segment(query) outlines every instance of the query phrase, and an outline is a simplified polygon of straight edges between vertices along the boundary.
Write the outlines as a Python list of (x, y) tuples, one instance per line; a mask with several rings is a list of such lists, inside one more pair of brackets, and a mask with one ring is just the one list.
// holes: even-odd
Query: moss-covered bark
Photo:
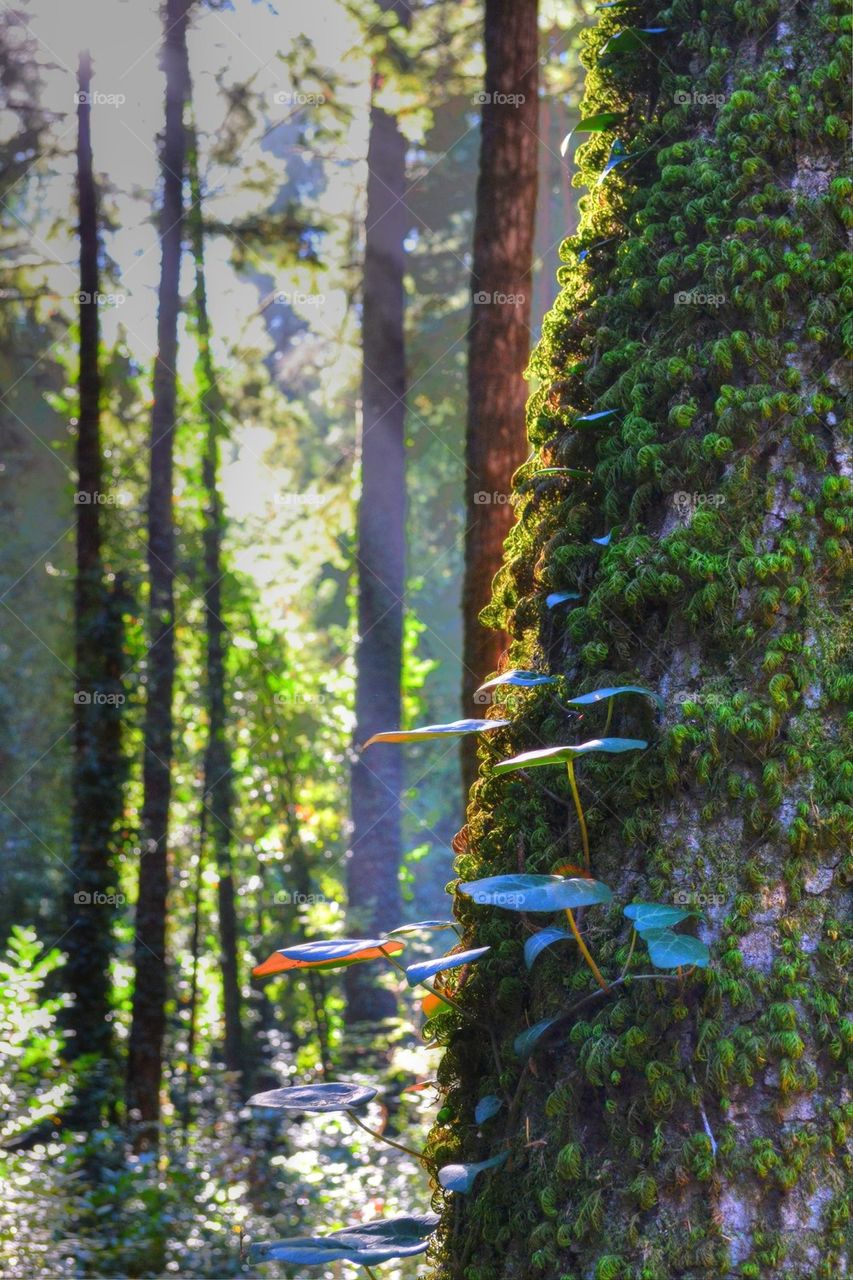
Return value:
[[(681, 980), (632, 982), (591, 998), (523, 1071), (512, 1040), (527, 1026), (597, 991), (574, 946), (554, 948), (524, 970), (524, 917), (456, 899), (470, 942), (492, 946), (458, 997), (498, 1029), (503, 1070), (498, 1080), (487, 1040), (452, 1014), (435, 1023), (447, 1047), (440, 1074), (447, 1096), (430, 1144), (437, 1161), (485, 1159), (509, 1144), (511, 1160), (448, 1209), (434, 1273), (444, 1280), (610, 1280), (716, 1276), (835, 1277), (846, 1273), (849, 1097), (842, 1086), (851, 1033), (843, 992), (851, 954), (843, 894), (849, 874), (851, 764), (846, 744), (850, 620), (841, 594), (849, 576), (850, 452), (844, 425), (843, 325), (848, 178), (843, 176), (842, 123), (849, 52), (842, 4), (682, 0), (663, 9), (627, 3), (605, 11), (586, 39), (587, 93), (580, 114), (626, 113), (612, 131), (592, 135), (576, 155), (583, 195), (579, 233), (563, 245), (560, 293), (531, 364), (542, 385), (530, 400), (529, 427), (538, 462), (589, 470), (590, 480), (551, 478), (521, 488), (493, 614), (513, 632), (512, 665), (551, 671), (561, 684), (511, 693), (512, 729), (489, 735), (457, 867), (462, 878), (524, 869), (539, 874), (582, 859), (567, 783), (559, 770), (492, 777), (489, 765), (520, 750), (600, 736), (606, 713), (591, 708), (580, 723), (564, 705), (569, 693), (622, 682), (649, 685), (666, 698), (662, 718), (643, 699), (617, 699), (610, 733), (649, 739), (649, 750), (626, 757), (587, 757), (579, 770), (596, 875), (613, 887), (619, 906), (589, 910), (582, 926), (605, 974), (617, 976), (628, 959), (629, 932), (620, 904), (635, 899), (688, 903), (703, 913), (693, 928), (712, 948), (712, 967)], [(513, 1102), (479, 1130), (472, 1116), (477, 1097), (504, 1089)], [(630, 24), (667, 30), (638, 37), (636, 50), (603, 45)], [(630, 156), (597, 185), (617, 134)], [(578, 414), (617, 409), (598, 426), (572, 427)], [(579, 591), (580, 600), (547, 609), (549, 591)], [(644, 946), (636, 947), (629, 972), (651, 972)]]

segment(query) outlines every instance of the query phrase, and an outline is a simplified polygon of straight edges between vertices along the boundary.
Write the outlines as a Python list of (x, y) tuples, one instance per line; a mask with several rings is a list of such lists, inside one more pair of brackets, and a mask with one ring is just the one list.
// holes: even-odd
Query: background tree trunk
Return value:
[(179, 279), (183, 233), (183, 185), (185, 166), (185, 137), (183, 117), (188, 82), (186, 32), (190, 0), (167, 0), (164, 9), (163, 65), (166, 81), (166, 115), (161, 157), (163, 200), (160, 219), (161, 265), (150, 452), (150, 482), (148, 504), (149, 639), (148, 670), (144, 734), (142, 833), (134, 953), (135, 976), (128, 1064), (127, 1099), (131, 1122), (140, 1125), (140, 1141), (156, 1144), (160, 1110), (160, 1093), (167, 982), (165, 939), (168, 884), (168, 846), (173, 724), (172, 700), (175, 668), (174, 635), (174, 580), (173, 461), (176, 408), (177, 323), (180, 308)]
[[(405, 142), (394, 117), (373, 103), (370, 119), (362, 322), (361, 494), (358, 511), (358, 639), (356, 653), (356, 748), (376, 731), (400, 725), (405, 574), (405, 445), (404, 240), (409, 224), (405, 200)], [(353, 936), (373, 936), (398, 918), (401, 902), (398, 877), (401, 857), (400, 797), (404, 780), (401, 752), (380, 747), (356, 758), (351, 775), (352, 834), (347, 873), (349, 920)], [(375, 968), (357, 965), (346, 971), (347, 1022), (378, 1019), (395, 1013), (396, 1002), (390, 993), (377, 986)], [(404, 3), (385, 3), (383, 7), (403, 18), (408, 10)], [(380, 87), (379, 73), (374, 73), (373, 93)]]
[[(491, 758), (602, 735), (605, 707), (568, 714), (565, 697), (596, 687), (636, 682), (663, 694), (663, 716), (642, 696), (615, 699), (610, 734), (648, 740), (649, 749), (620, 757), (587, 756), (580, 772), (595, 874), (614, 890), (614, 906), (590, 909), (581, 927), (604, 975), (655, 973), (642, 941), (631, 954), (622, 906), (633, 899), (680, 905), (697, 914), (679, 926), (711, 946), (710, 969), (598, 991), (570, 943), (544, 953), (528, 975), (521, 952), (527, 932), (516, 915), (458, 900), (469, 945), (493, 945), (461, 993), (464, 1004), (499, 1028), (503, 1069), (497, 1076), (479, 1031), (457, 1030), (440, 1069), (452, 1122), (433, 1130), (436, 1161), (482, 1160), (510, 1148), (512, 1164), (482, 1176), (476, 1197), (458, 1198), (447, 1218), (442, 1280), (532, 1280), (533, 1276), (671, 1280), (713, 1275), (823, 1280), (846, 1274), (845, 1007), (844, 871), (851, 834), (849, 784), (843, 772), (849, 634), (840, 591), (849, 578), (850, 450), (840, 424), (846, 377), (838, 316), (845, 254), (841, 131), (843, 63), (829, 6), (786, 6), (776, 27), (738, 5), (704, 6), (680, 8), (677, 28), (597, 57), (625, 19), (606, 12), (587, 47), (592, 66), (580, 115), (627, 110), (617, 129), (630, 158), (599, 183), (615, 135), (592, 136), (579, 158), (587, 195), (578, 234), (565, 250), (561, 295), (531, 367), (542, 383), (529, 408), (530, 437), (542, 461), (589, 470), (591, 479), (549, 481), (522, 497), (501, 586), (517, 666), (550, 668), (561, 683), (528, 693), (510, 732), (487, 741)], [(469, 811), (469, 844), (458, 865), (462, 879), (503, 872), (547, 873), (579, 858), (579, 834), (566, 782), (559, 770), (491, 777), (486, 766)], [(512, 1044), (521, 1030), (587, 1000), (524, 1067)], [(492, 1129), (472, 1123), (477, 1098), (504, 1089), (512, 1100)], [(545, 608), (550, 590), (581, 592), (580, 602)], [(609, 409), (614, 417), (575, 429), (577, 416)]]
[(111, 861), (113, 829), (122, 811), (123, 764), (121, 757), (121, 684), (122, 628), (119, 602), (106, 587), (100, 523), (103, 481), (100, 429), (101, 378), (100, 374), (98, 297), (100, 290), (98, 208), (90, 130), (91, 61), (84, 51), (79, 58), (77, 163), (80, 257), (76, 526), (74, 751), (72, 782), (72, 825), (69, 890), (69, 939), (66, 976), (75, 998), (67, 1016), (70, 1055), (89, 1054), (97, 1064), (84, 1074), (73, 1122), (89, 1129), (97, 1122), (113, 1061), (109, 989), (116, 903), (106, 900), (115, 890), (115, 872)]
[[(503, 545), (512, 517), (509, 501), (512, 475), (526, 458), (527, 442), (523, 428), (526, 387), (522, 377), (530, 350), (531, 280), (537, 189), (538, 137), (538, 0), (486, 0), (484, 33), (486, 65), (481, 117), (481, 140), (471, 278), (472, 310), (468, 347), (468, 396), (466, 448), (466, 526), (463, 596), (463, 716), (475, 715), (474, 692), (496, 669), (507, 642), (504, 631), (484, 628), (478, 617), (491, 598), (491, 583), (501, 564)], [(476, 773), (476, 738), (462, 738), (463, 783), (466, 793)]]

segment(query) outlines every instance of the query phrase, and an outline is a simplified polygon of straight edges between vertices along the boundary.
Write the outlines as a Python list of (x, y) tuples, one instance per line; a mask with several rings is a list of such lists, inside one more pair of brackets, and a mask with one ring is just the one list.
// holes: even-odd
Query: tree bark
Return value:
[(149, 648), (144, 743), (141, 845), (134, 953), (135, 976), (128, 1064), (127, 1097), (130, 1121), (138, 1126), (137, 1139), (140, 1144), (157, 1145), (167, 989), (166, 927), (169, 868), (168, 844), (173, 744), (174, 626), (174, 582), (173, 461), (176, 409), (177, 324), (180, 307), (179, 280), (183, 233), (183, 185), (185, 169), (185, 137), (183, 116), (188, 84), (186, 29), (191, 0), (166, 0), (163, 10), (164, 28), (162, 61), (166, 82), (166, 117), (161, 153), (163, 191), (160, 221), (161, 265), (149, 467), (150, 473), (148, 502)]
[[(541, 461), (589, 472), (589, 478), (554, 478), (522, 493), (500, 589), (517, 666), (551, 670), (558, 684), (524, 693), (510, 730), (487, 740), (490, 758), (611, 735), (649, 743), (622, 756), (588, 755), (577, 767), (595, 875), (614, 891), (613, 905), (588, 908), (579, 928), (609, 986), (598, 988), (571, 940), (544, 952), (528, 972), (522, 947), (536, 921), (457, 898), (468, 946), (492, 946), (458, 996), (464, 1008), (497, 1029), (499, 1072), (479, 1031), (458, 1023), (439, 1071), (447, 1100), (429, 1149), (439, 1165), (511, 1152), (507, 1166), (482, 1174), (476, 1192), (448, 1209), (435, 1274), (443, 1280), (531, 1280), (539, 1276), (600, 1280), (699, 1280), (707, 1275), (822, 1280), (848, 1274), (848, 1013), (849, 936), (845, 900), (851, 828), (845, 693), (849, 690), (850, 635), (842, 604), (850, 576), (851, 452), (841, 421), (847, 378), (839, 316), (844, 293), (843, 60), (829, 8), (786, 5), (775, 27), (739, 3), (679, 9), (676, 29), (602, 49), (626, 21), (606, 10), (586, 49), (590, 68), (581, 116), (623, 110), (617, 133), (630, 157), (601, 180), (616, 135), (592, 136), (575, 159), (585, 188), (579, 232), (564, 249), (560, 297), (530, 367), (541, 383), (527, 410), (531, 440)], [(463, 880), (504, 872), (547, 873), (582, 860), (582, 837), (567, 779), (558, 768), (496, 776), (485, 763), (469, 811), (468, 844), (457, 865)], [(710, 967), (682, 973), (657, 969), (621, 911), (629, 901), (661, 902), (693, 913), (675, 927), (709, 945)], [(663, 712), (640, 694), (574, 713), (566, 697), (623, 683), (644, 686), (663, 696)], [(542, 1018), (566, 1015), (524, 1064), (514, 1039)], [(493, 1092), (506, 1097), (502, 1118), (478, 1128), (472, 1120), (477, 1098)], [(581, 593), (552, 609), (544, 601), (551, 591)], [(584, 425), (577, 419), (609, 409), (613, 415)]]
[(114, 1060), (110, 1019), (110, 963), (113, 952), (113, 922), (117, 908), (111, 845), (114, 827), (121, 813), (124, 771), (121, 753), (121, 685), (122, 623), (119, 603), (105, 582), (100, 514), (104, 497), (100, 421), (101, 396), (98, 297), (100, 291), (98, 197), (94, 175), (90, 127), (91, 61), (86, 51), (79, 58), (77, 164), (80, 259), (78, 392), (76, 526), (74, 748), (72, 783), (72, 826), (70, 868), (69, 941), (65, 975), (75, 998), (66, 1019), (71, 1055), (91, 1054), (94, 1065), (83, 1074), (73, 1122), (87, 1128), (96, 1126)]
[[(370, 113), (362, 325), (361, 493), (358, 511), (358, 637), (356, 653), (356, 749), (375, 732), (399, 726), (401, 714), (402, 645), (405, 585), (405, 445), (404, 238), (409, 227), (405, 199), (405, 142), (394, 117), (373, 102)], [(351, 773), (352, 834), (347, 866), (349, 922), (353, 936), (373, 936), (397, 921), (401, 905), (400, 891), (402, 758), (398, 751), (377, 747), (367, 755), (358, 754)], [(352, 966), (345, 975), (347, 1022), (375, 1020), (395, 1013), (396, 1003), (392, 995), (378, 986), (371, 966)], [(388, 2), (382, 6), (405, 20), (407, 5)], [(373, 94), (380, 88), (378, 73), (374, 73)]]
[[(480, 623), (480, 613), (490, 601), (492, 581), (501, 564), (504, 542), (513, 517), (509, 501), (513, 474), (525, 459), (528, 444), (523, 427), (526, 389), (523, 377), (530, 349), (531, 281), (537, 190), (538, 138), (538, 0), (485, 0), (485, 77), (481, 111), (481, 137), (471, 280), (472, 308), (468, 344), (468, 384), (466, 454), (466, 526), (463, 596), (463, 716), (475, 715), (474, 691), (497, 669), (508, 639), (502, 629), (489, 630)], [(467, 793), (476, 772), (476, 738), (461, 739), (463, 784)]]

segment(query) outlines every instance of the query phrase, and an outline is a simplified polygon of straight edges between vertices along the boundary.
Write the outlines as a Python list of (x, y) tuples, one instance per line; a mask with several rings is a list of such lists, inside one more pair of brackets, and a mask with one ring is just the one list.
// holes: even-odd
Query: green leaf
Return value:
[(642, 936), (647, 945), (652, 963), (658, 967), (669, 969), (684, 965), (707, 967), (710, 959), (709, 948), (700, 940), (688, 935), (680, 935), (667, 928), (650, 929), (643, 932)]
[(664, 27), (644, 28), (628, 27), (612, 35), (601, 50), (600, 59), (630, 52), (635, 52), (650, 47), (645, 37), (654, 37), (664, 34), (668, 29)]
[(326, 1265), (338, 1261), (348, 1261), (369, 1266), (404, 1257), (414, 1256), (426, 1251), (430, 1237), (440, 1223), (439, 1215), (431, 1214), (405, 1215), (348, 1227), (325, 1236), (293, 1238), (253, 1246), (250, 1254), (252, 1263), (278, 1261), (303, 1265)]
[(514, 1039), (513, 1048), (516, 1056), (522, 1060), (528, 1058), (543, 1035), (556, 1024), (561, 1021), (561, 1017), (549, 1017), (538, 1022), (520, 1034)]
[(454, 969), (476, 961), (489, 951), (490, 947), (483, 947), (439, 957), (407, 967), (406, 972), (409, 985), (414, 986), (439, 973)]
[(635, 929), (641, 935), (650, 929), (668, 928), (673, 925), (694, 914), (690, 911), (665, 904), (645, 903), (641, 902), (630, 904), (624, 908), (623, 914), (632, 921)]
[(486, 1122), (500, 1111), (503, 1105), (502, 1099), (495, 1095), (486, 1095), (478, 1101), (475, 1110), (475, 1123), (481, 1124)]
[(662, 712), (664, 708), (664, 701), (660, 694), (641, 686), (616, 686), (600, 688), (566, 700), (569, 705), (583, 706), (592, 705), (607, 699), (629, 693), (634, 693), (646, 696), (652, 699)]
[(446, 920), (424, 920), (399, 926), (389, 932), (388, 936), (407, 935), (421, 932), (454, 929), (456, 926), (454, 921)]
[(351, 1082), (331, 1082), (277, 1089), (252, 1095), (246, 1105), (250, 1107), (309, 1113), (319, 1113), (354, 1109), (365, 1105), (377, 1097), (377, 1090)]
[(581, 599), (580, 593), (571, 591), (551, 592), (546, 598), (546, 606), (549, 608), (554, 608), (559, 605), (568, 601)]
[(592, 133), (605, 131), (624, 118), (624, 113), (604, 112), (582, 119), (565, 137), (560, 144), (560, 153), (563, 157), (567, 154), (570, 142), (573, 136), (578, 133)]
[(524, 952), (525, 963), (528, 970), (532, 968), (535, 961), (543, 951), (558, 942), (567, 941), (573, 941), (572, 935), (564, 930), (553, 928), (546, 928), (532, 935), (525, 941)]
[(613, 898), (610, 889), (599, 881), (579, 877), (510, 874), (491, 877), (458, 884), (458, 891), (480, 905), (491, 905), (518, 912), (547, 913), (606, 902)]
[(478, 687), (477, 693), (500, 686), (506, 685), (522, 687), (533, 687), (554, 682), (554, 677), (527, 670), (512, 670), (495, 677)]
[(364, 743), (364, 748), (379, 742), (393, 743), (425, 740), (446, 737), (455, 737), (484, 732), (507, 726), (511, 722), (507, 720), (493, 719), (488, 720), (478, 719), (465, 719), (446, 724), (426, 726), (408, 731), (399, 730), (382, 732), (374, 735)]
[(564, 763), (577, 757), (594, 752), (602, 752), (614, 754), (635, 750), (645, 749), (648, 744), (643, 740), (616, 738), (594, 739), (581, 744), (554, 747), (530, 751), (500, 762), (494, 766), (493, 772), (497, 775), (517, 770), (555, 764)]
[(582, 479), (587, 479), (591, 478), (591, 472), (582, 469), (557, 466), (551, 466), (540, 469), (527, 477), (524, 483), (535, 481), (539, 479), (565, 475), (571, 478)]
[(505, 1151), (490, 1159), (479, 1163), (453, 1164), (443, 1167), (438, 1174), (438, 1180), (441, 1186), (448, 1190), (466, 1194), (470, 1192), (478, 1175), (483, 1171), (494, 1168), (504, 1164), (508, 1158), (509, 1153)]
[(625, 150), (623, 143), (617, 137), (612, 144), (607, 162), (596, 182), (596, 186), (601, 185), (607, 177), (615, 168), (624, 163), (632, 157)]

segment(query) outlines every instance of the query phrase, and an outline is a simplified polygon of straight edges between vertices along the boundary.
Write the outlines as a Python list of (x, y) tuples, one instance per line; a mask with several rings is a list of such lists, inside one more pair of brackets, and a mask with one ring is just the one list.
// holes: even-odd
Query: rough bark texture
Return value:
[[(405, 585), (405, 453), (404, 238), (409, 226), (405, 200), (405, 142), (394, 117), (374, 104), (370, 112), (365, 258), (363, 271), (361, 489), (358, 517), (358, 640), (356, 652), (356, 748), (375, 732), (399, 726), (401, 714), (402, 640)], [(354, 936), (373, 936), (398, 917), (401, 903), (398, 878), (401, 855), (400, 797), (403, 784), (401, 752), (380, 746), (356, 757), (351, 776), (352, 832), (347, 877), (350, 928)], [(376, 972), (369, 966), (354, 966), (346, 973), (347, 1021), (353, 1022), (384, 1017), (395, 1012), (394, 996), (376, 985)], [(406, 6), (386, 4), (385, 8), (403, 17)]]
[(91, 63), (85, 52), (79, 59), (77, 163), (80, 255), (79, 340), (76, 523), (74, 755), (72, 778), (72, 830), (69, 887), (69, 937), (66, 977), (75, 997), (67, 1016), (70, 1055), (92, 1054), (93, 1066), (83, 1077), (75, 1122), (88, 1127), (96, 1123), (112, 1063), (109, 987), (115, 913), (115, 874), (111, 859), (113, 828), (121, 812), (124, 771), (121, 755), (121, 682), (122, 626), (119, 602), (105, 584), (101, 529), (102, 480), (98, 298), (100, 283), (97, 191), (93, 172), (90, 121)]
[(238, 930), (231, 850), (233, 802), (232, 763), (227, 731), (225, 652), (227, 632), (222, 615), (222, 601), (224, 512), (219, 486), (219, 439), (224, 429), (217, 407), (216, 379), (211, 350), (205, 276), (203, 202), (198, 170), (197, 143), (193, 134), (188, 155), (190, 194), (189, 228), (195, 267), (195, 320), (198, 345), (197, 381), (205, 439), (202, 463), (202, 482), (206, 504), (203, 534), (203, 593), (206, 623), (206, 651), (205, 658), (209, 722), (204, 764), (204, 804), (209, 816), (209, 830), (218, 876), (218, 909), (222, 975), (224, 1024), (224, 1059), (227, 1070), (238, 1073), (244, 1070), (241, 1019), (241, 1003), (237, 948)]
[[(492, 581), (501, 564), (504, 541), (513, 518), (509, 502), (513, 474), (527, 456), (527, 439), (523, 428), (526, 388), (523, 377), (530, 351), (531, 279), (537, 188), (538, 146), (538, 0), (485, 0), (485, 74), (481, 119), (481, 139), (471, 279), (472, 307), (468, 347), (468, 400), (466, 446), (466, 524), (463, 596), (463, 716), (475, 715), (474, 692), (497, 668), (508, 641), (500, 619), (495, 630), (483, 626), (479, 616), (491, 598)], [(476, 773), (476, 738), (462, 740), (463, 782), (467, 791)]]
[[(447, 1213), (435, 1271), (444, 1280), (668, 1280), (711, 1276), (825, 1280), (848, 1274), (849, 1099), (844, 1071), (852, 1037), (844, 987), (849, 970), (850, 768), (844, 702), (850, 691), (849, 620), (842, 607), (850, 566), (850, 434), (844, 430), (842, 315), (849, 181), (842, 173), (847, 42), (839, 38), (841, 6), (680, 2), (662, 11), (637, 7), (636, 25), (668, 30), (601, 53), (626, 20), (607, 10), (586, 39), (587, 94), (579, 113), (625, 112), (617, 131), (631, 157), (599, 184), (615, 134), (593, 135), (577, 157), (585, 195), (579, 232), (562, 246), (561, 291), (531, 366), (540, 383), (527, 415), (537, 462), (587, 470), (589, 479), (545, 478), (524, 490), (495, 596), (514, 637), (511, 664), (553, 672), (558, 684), (512, 695), (512, 729), (489, 736), (458, 865), (461, 878), (523, 869), (541, 874), (580, 860), (578, 827), (562, 770), (492, 776), (489, 763), (518, 751), (601, 736), (604, 708), (572, 716), (565, 697), (596, 687), (636, 682), (664, 695), (661, 717), (647, 698), (616, 699), (610, 734), (647, 739), (649, 749), (620, 757), (588, 756), (579, 770), (595, 874), (614, 889), (614, 905), (587, 910), (581, 929), (606, 977), (655, 973), (642, 942), (629, 957), (628, 900), (685, 904), (698, 915), (680, 927), (710, 944), (711, 966), (679, 979), (630, 981), (600, 993), (571, 942), (547, 950), (527, 972), (521, 949), (530, 929), (549, 922), (456, 900), (469, 945), (492, 946), (462, 989), (461, 1002), (499, 1031), (500, 1074), (481, 1033), (449, 1014), (435, 1024), (448, 1046), (439, 1074), (447, 1099), (429, 1146), (439, 1165), (512, 1152)], [(586, 1000), (523, 1067), (512, 1042), (525, 1027)], [(479, 1129), (472, 1120), (478, 1096), (507, 1091), (503, 1113)], [(580, 592), (580, 599), (547, 609), (548, 591)], [(614, 408), (598, 426), (575, 424), (577, 417)]]
[(168, 0), (163, 9), (164, 31), (162, 59), (166, 82), (166, 116), (161, 155), (163, 198), (160, 220), (161, 266), (158, 308), (158, 347), (155, 365), (149, 465), (150, 471), (148, 504), (149, 646), (144, 738), (142, 828), (134, 955), (135, 972), (132, 1025), (129, 1044), (127, 1098), (131, 1122), (139, 1125), (140, 1141), (156, 1142), (160, 1111), (160, 1092), (167, 983), (165, 946), (168, 884), (168, 843), (173, 725), (172, 699), (175, 667), (174, 640), (174, 581), (173, 462), (176, 407), (177, 322), (180, 307), (179, 278), (183, 231), (183, 184), (185, 161), (184, 105), (187, 92), (186, 26), (190, 0)]

